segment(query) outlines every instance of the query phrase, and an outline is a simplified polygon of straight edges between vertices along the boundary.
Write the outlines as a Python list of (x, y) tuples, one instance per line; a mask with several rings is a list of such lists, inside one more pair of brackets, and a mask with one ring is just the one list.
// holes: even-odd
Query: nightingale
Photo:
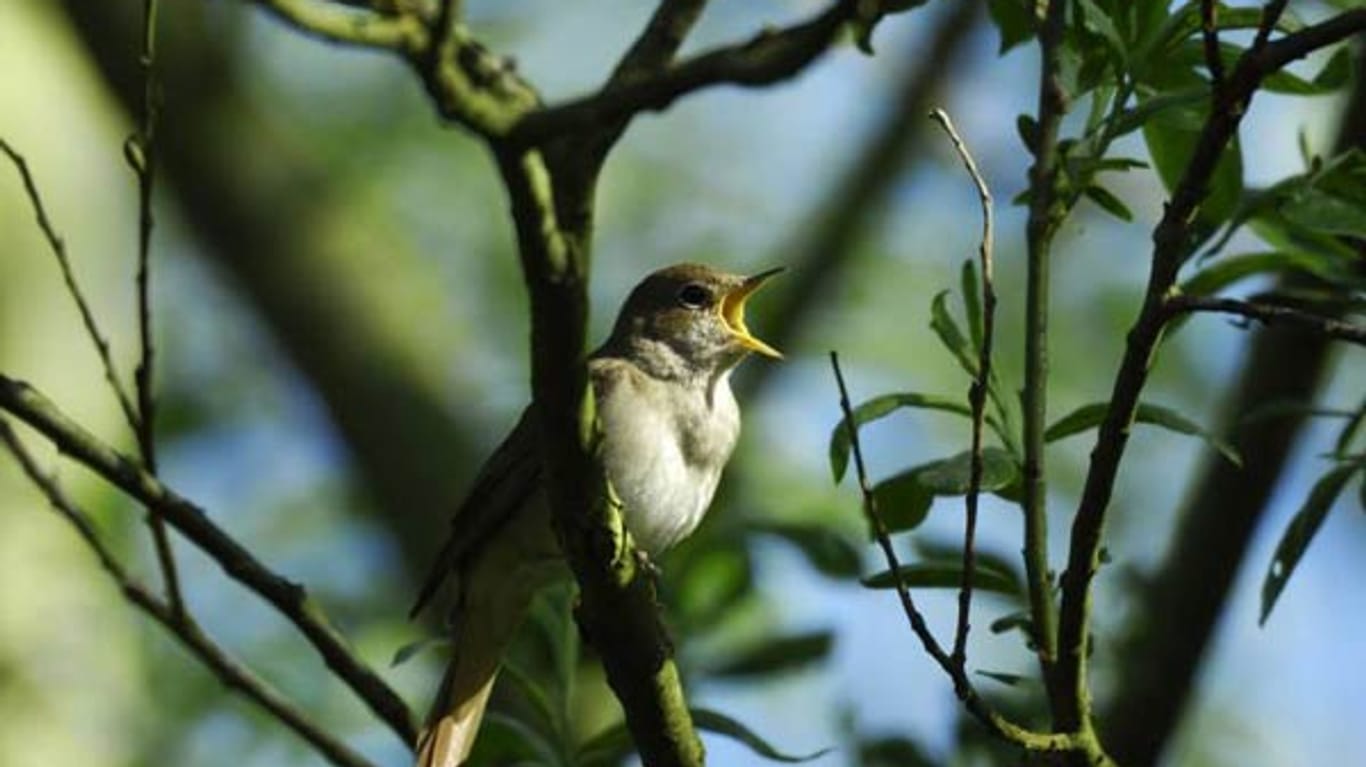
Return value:
[[(705, 514), (740, 431), (740, 413), (729, 383), (731, 371), (752, 352), (779, 359), (781, 353), (752, 335), (745, 324), (745, 301), (780, 268), (745, 277), (686, 262), (651, 273), (631, 291), (606, 342), (589, 356), (587, 367), (599, 421), (603, 467), (621, 505), (625, 526), (638, 546), (656, 556), (691, 533)], [(456, 583), (450, 622), (454, 651), (418, 742), (418, 767), (461, 767), (471, 752), (502, 657), (538, 589), (569, 575), (553, 527), (544, 487), (533, 411), (531, 406), (483, 466), (451, 523), (453, 528), (411, 612), (415, 616), (449, 579)]]

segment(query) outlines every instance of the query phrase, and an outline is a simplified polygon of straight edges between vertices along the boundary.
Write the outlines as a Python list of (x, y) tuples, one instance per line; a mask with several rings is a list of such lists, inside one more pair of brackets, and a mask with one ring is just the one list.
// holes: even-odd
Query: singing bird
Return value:
[[(625, 524), (637, 545), (655, 556), (690, 534), (700, 523), (738, 438), (741, 416), (729, 383), (730, 373), (751, 352), (781, 359), (781, 353), (752, 335), (745, 324), (745, 302), (778, 268), (745, 278), (698, 264), (677, 264), (649, 274), (629, 295), (606, 342), (590, 356), (587, 365), (601, 430), (601, 450), (605, 471), (621, 503)], [(532, 408), (527, 409), (514, 429), (483, 466), (452, 522), (453, 529), (412, 609), (415, 616), (450, 577), (457, 581), (450, 623), (455, 649), (419, 741), (418, 767), (460, 767), (472, 749), (503, 653), (539, 588), (568, 575), (553, 528), (544, 489)]]

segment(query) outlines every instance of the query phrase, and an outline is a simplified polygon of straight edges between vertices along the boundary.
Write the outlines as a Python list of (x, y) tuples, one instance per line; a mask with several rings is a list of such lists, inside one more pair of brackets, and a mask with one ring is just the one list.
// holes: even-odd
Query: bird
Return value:
[[(740, 433), (740, 411), (729, 382), (732, 370), (752, 352), (779, 360), (782, 354), (750, 332), (745, 321), (745, 302), (782, 267), (744, 277), (696, 263), (681, 263), (650, 273), (630, 292), (606, 341), (585, 361), (599, 421), (602, 465), (621, 508), (626, 530), (649, 558), (659, 555), (690, 534), (703, 519)], [(418, 741), (417, 767), (460, 767), (469, 758), (504, 652), (538, 590), (569, 575), (554, 530), (544, 488), (533, 404), (480, 470), (452, 520), (452, 529), (409, 615), (415, 617), (449, 581), (456, 592), (448, 619), (454, 651)]]

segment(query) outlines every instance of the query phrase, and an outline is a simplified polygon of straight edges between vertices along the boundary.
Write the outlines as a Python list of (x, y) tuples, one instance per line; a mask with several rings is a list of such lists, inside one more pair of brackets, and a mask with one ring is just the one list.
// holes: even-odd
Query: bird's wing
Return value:
[(477, 549), (522, 508), (539, 485), (541, 470), (536, 430), (531, 407), (527, 407), (513, 429), (482, 467), (471, 490), (452, 519), (452, 530), (438, 555), (410, 613), (410, 617), (417, 615), (451, 574), (459, 568), (467, 554)]

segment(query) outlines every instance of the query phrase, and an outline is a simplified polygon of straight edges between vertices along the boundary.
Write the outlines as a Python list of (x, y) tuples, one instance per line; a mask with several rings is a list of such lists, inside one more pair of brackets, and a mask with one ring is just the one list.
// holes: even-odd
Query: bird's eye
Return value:
[(695, 283), (686, 284), (679, 292), (678, 297), (679, 303), (686, 308), (695, 309), (704, 308), (710, 305), (712, 298), (711, 293), (702, 285)]

